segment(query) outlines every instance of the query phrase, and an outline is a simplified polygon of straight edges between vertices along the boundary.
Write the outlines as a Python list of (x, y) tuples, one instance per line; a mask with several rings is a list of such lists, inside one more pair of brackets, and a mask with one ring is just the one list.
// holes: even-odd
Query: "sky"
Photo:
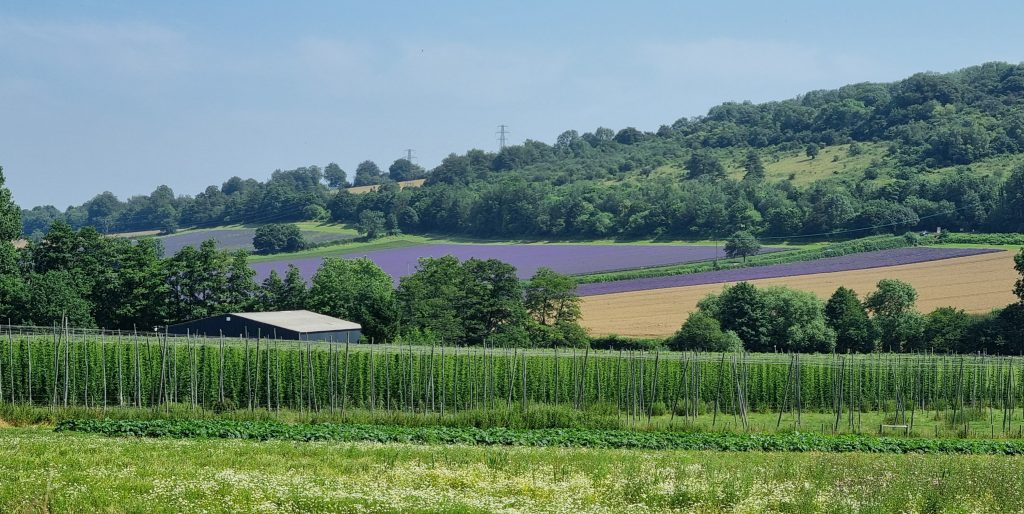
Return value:
[(358, 163), (369, 158), (385, 168), (412, 148), (415, 162), (429, 169), (447, 155), (475, 148), (497, 150), (497, 125), (508, 125), (510, 143), (531, 139), (552, 143), (562, 130), (633, 127), (652, 131), (679, 118), (697, 116), (723, 101), (764, 101), (790, 98), (807, 91), (858, 82), (898, 80), (919, 71), (950, 71), (989, 61), (1024, 61), (1024, 2), (857, 1), (835, 2), (545, 1), (360, 2), (37, 1), (6, 0), (0, 7), (0, 162), (16, 201), (23, 207), (50, 204), (62, 209), (109, 190), (122, 199), (168, 185), (178, 194), (194, 194), (234, 176), (264, 180), (275, 170), (336, 162), (351, 175)]

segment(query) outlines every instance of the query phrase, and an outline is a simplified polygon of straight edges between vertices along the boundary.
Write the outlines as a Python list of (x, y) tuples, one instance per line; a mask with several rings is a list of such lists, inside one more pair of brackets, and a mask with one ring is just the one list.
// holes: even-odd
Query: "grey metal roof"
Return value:
[(294, 311), (258, 312), (240, 313), (231, 313), (231, 315), (301, 333), (309, 333), (354, 330), (360, 330), (362, 326), (356, 323), (328, 316), (305, 310), (296, 310)]

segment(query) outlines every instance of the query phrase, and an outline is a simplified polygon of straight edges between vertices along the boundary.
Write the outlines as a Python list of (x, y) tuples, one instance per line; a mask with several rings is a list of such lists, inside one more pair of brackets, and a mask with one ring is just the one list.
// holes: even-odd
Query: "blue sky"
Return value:
[(23, 206), (78, 204), (105, 190), (124, 198), (166, 184), (180, 194), (192, 194), (235, 175), (264, 179), (274, 170), (335, 161), (351, 174), (358, 162), (371, 158), (384, 168), (411, 147), (419, 164), (433, 168), (446, 154), (471, 148), (496, 149), (496, 125), (509, 125), (512, 143), (528, 138), (551, 142), (564, 129), (635, 126), (649, 131), (683, 116), (695, 116), (724, 101), (785, 99), (808, 90), (837, 87), (851, 82), (896, 80), (918, 71), (948, 71), (991, 60), (1024, 61), (1024, 5), (1017, 2), (682, 2), (197, 2), (55, 2), (9, 1), (0, 6), (0, 161), (16, 200)]

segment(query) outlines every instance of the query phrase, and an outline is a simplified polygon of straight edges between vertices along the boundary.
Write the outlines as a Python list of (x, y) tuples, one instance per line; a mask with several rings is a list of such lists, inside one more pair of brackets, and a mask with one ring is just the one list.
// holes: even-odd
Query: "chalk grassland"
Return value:
[(7, 512), (663, 512), (898, 512), (1015, 512), (1024, 509), (1024, 458), (989, 456), (657, 451), (409, 445), (405, 444), (112, 438), (31, 428), (0, 430), (0, 508)]
[[(839, 286), (851, 287), (862, 296), (873, 290), (880, 279), (889, 278), (907, 281), (918, 290), (917, 308), (924, 313), (938, 307), (951, 306), (973, 313), (987, 312), (1013, 302), (1012, 287), (1017, 276), (1013, 268), (1013, 252), (1005, 251), (968, 257), (881, 268), (756, 280), (750, 282), (758, 286), (784, 286), (812, 292), (826, 300)], [(584, 297), (582, 303), (582, 324), (594, 335), (614, 334), (637, 337), (665, 337), (675, 332), (700, 300), (709, 294), (720, 292), (726, 284), (703, 285), (621, 293)]]

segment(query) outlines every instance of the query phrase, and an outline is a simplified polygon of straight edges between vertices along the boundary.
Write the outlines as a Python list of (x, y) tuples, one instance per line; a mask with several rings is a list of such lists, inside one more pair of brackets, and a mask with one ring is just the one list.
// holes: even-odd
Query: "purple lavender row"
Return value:
[[(723, 256), (723, 249), (710, 246), (630, 245), (479, 245), (453, 244), (427, 244), (394, 249), (345, 254), (345, 258), (367, 257), (379, 266), (397, 282), (399, 278), (415, 272), (419, 258), (452, 255), (461, 260), (472, 258), (487, 259), (494, 258), (515, 266), (520, 278), (529, 278), (541, 267), (548, 267), (562, 274), (584, 274), (661, 266), (708, 260)], [(323, 260), (319, 257), (253, 263), (253, 267), (257, 272), (257, 280), (267, 277), (272, 269), (283, 275), (289, 263), (296, 265), (308, 282)], [(765, 252), (780, 251), (776, 248), (765, 248)]]
[(937, 248), (917, 247), (876, 251), (814, 260), (756, 267), (738, 268), (672, 276), (634, 279), (580, 285), (577, 290), (578, 294), (585, 296), (676, 287), (721, 283), (856, 270), (916, 263), (969, 256), (1001, 251), (996, 249), (950, 248)]

